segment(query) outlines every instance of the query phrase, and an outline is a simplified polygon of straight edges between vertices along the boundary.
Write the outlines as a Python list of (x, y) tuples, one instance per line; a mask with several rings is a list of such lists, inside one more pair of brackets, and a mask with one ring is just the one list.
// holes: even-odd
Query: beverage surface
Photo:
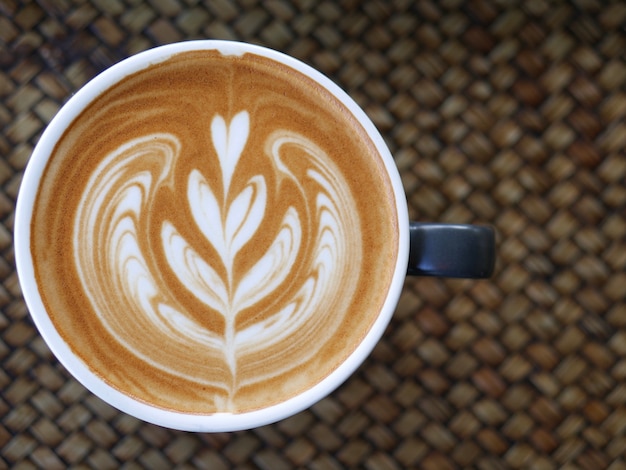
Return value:
[(157, 407), (190, 413), (241, 412), (279, 403), (314, 385), (335, 369), (358, 345), (379, 313), (391, 279), (397, 254), (397, 226), (394, 197), (380, 157), (368, 136), (343, 104), (308, 77), (284, 65), (256, 55), (224, 56), (214, 51), (182, 53), (130, 76), (101, 95), (76, 119), (55, 148), (36, 201), (31, 242), (37, 280), (47, 310), (60, 335), (95, 374), (120, 391)]

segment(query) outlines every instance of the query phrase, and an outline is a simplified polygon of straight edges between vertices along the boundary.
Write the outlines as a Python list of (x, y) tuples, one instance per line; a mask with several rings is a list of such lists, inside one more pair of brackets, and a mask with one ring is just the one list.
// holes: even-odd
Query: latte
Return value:
[(77, 117), (58, 141), (42, 177), (32, 216), (30, 246), (39, 292), (52, 323), (67, 345), (93, 373), (120, 392), (152, 406), (183, 413), (246, 412), (282, 402), (321, 382), (357, 348), (379, 314), (395, 271), (398, 252), (398, 222), (393, 189), (383, 162), (366, 131), (338, 99), (306, 75), (284, 64), (255, 54), (223, 55), (216, 51), (191, 51), (178, 54), (131, 75), (106, 90)]

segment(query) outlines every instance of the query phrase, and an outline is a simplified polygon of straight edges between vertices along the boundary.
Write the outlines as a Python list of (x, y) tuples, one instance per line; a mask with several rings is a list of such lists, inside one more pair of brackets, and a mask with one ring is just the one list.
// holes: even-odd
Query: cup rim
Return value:
[[(33, 321), (49, 348), (70, 374), (91, 392), (118, 410), (150, 423), (178, 430), (204, 432), (222, 432), (249, 429), (277, 422), (310, 407), (333, 391), (349, 378), (370, 354), (382, 336), (396, 308), (405, 279), (409, 248), (408, 208), (400, 175), (386, 143), (372, 121), (352, 98), (328, 77), (302, 61), (276, 50), (257, 45), (234, 41), (208, 39), (178, 42), (152, 48), (129, 57), (101, 72), (71, 96), (49, 123), (35, 147), (25, 170), (18, 195), (15, 214), (14, 241), (16, 267), (23, 296)], [(47, 313), (38, 288), (30, 248), (30, 227), (33, 208), (41, 177), (53, 149), (67, 127), (87, 106), (90, 102), (125, 76), (166, 60), (175, 54), (194, 50), (217, 50), (226, 55), (251, 53), (278, 61), (310, 77), (329, 91), (347, 107), (365, 130), (380, 154), (394, 193), (398, 225), (398, 254), (390, 285), (382, 308), (366, 336), (342, 364), (318, 383), (299, 394), (284, 401), (261, 409), (240, 413), (192, 414), (162, 409), (133, 398), (114, 388), (96, 375), (73, 352), (57, 331)]]

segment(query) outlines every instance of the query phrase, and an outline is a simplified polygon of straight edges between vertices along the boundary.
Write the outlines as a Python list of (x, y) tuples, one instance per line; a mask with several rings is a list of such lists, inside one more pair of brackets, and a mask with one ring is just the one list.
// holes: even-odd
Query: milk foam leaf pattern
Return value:
[[(170, 134), (155, 134), (132, 140), (106, 156), (94, 172), (79, 206), (73, 241), (75, 262), (85, 293), (104, 327), (127, 351), (159, 370), (222, 391), (213, 396), (226, 409), (236, 409), (237, 392), (247, 386), (279, 377), (317, 358), (328, 332), (337, 330), (356, 291), (363, 254), (360, 217), (348, 184), (334, 161), (314, 142), (297, 133), (278, 129), (269, 135), (255, 156), (245, 152), (250, 130), (249, 115), (243, 110), (228, 122), (217, 114), (210, 123), (212, 148), (206, 149), (207, 165), (187, 169), (181, 180), (187, 182), (184, 194), (192, 221), (189, 227), (176, 226), (186, 222), (179, 217), (150, 218), (158, 189), (169, 184), (174, 191), (179, 158), (184, 158), (178, 138)], [(232, 184), (243, 157), (267, 162), (242, 185)], [(149, 227), (160, 229), (160, 250), (167, 266), (156, 265)], [(288, 191), (287, 205), (270, 204), (268, 194), (280, 194), (284, 184)], [(245, 254), (259, 257), (238, 265), (245, 246), (256, 242), (263, 250), (248, 250)], [(271, 216), (270, 231), (256, 238), (265, 219)], [(199, 168), (216, 169), (209, 179)], [(166, 343), (168, 356), (157, 353)], [(189, 368), (176, 368), (176, 364), (191, 363)], [(137, 331), (149, 332), (138, 340)], [(193, 241), (184, 234), (194, 234)]]

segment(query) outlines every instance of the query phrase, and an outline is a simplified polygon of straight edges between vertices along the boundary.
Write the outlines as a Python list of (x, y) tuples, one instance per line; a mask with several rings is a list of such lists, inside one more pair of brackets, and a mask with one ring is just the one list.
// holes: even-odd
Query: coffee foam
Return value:
[(225, 57), (213, 52), (184, 53), (125, 79), (86, 109), (63, 136), (46, 171), (33, 220), (32, 252), (43, 300), (60, 335), (93, 371), (118, 390), (158, 407), (187, 412), (244, 411), (280, 402), (322, 380), (347, 357), (367, 332), (383, 302), (395, 266), (397, 229), (392, 191), (378, 155), (362, 128), (339, 102), (311, 80), (289, 68), (258, 56)]

